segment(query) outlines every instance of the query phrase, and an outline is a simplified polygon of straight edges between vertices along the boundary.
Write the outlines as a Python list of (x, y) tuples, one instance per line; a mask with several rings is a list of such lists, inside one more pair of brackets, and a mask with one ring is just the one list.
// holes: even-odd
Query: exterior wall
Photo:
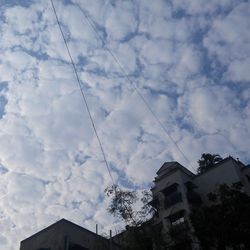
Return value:
[[(189, 194), (187, 197), (187, 188), (185, 183), (190, 182), (194, 183), (197, 187), (194, 191), (199, 194), (205, 204), (209, 202), (207, 198), (207, 194), (214, 191), (219, 185), (224, 184), (230, 185), (237, 182), (241, 182), (243, 184), (245, 192), (250, 196), (250, 166), (246, 166), (240, 162), (229, 157), (206, 172), (200, 175), (195, 175), (176, 162), (168, 163), (159, 170), (156, 178), (155, 179), (155, 186), (152, 188), (153, 198), (159, 201), (158, 210), (160, 215), (156, 218), (153, 226), (157, 226), (161, 224), (163, 227), (163, 236), (167, 239), (169, 236), (168, 232), (170, 224), (168, 217), (181, 210), (185, 210), (185, 219), (189, 222), (189, 215), (191, 207)], [(113, 239), (112, 249), (110, 246), (110, 241), (75, 224), (63, 219), (21, 242), (20, 250), (37, 250), (41, 249), (56, 250), (70, 250), (70, 246), (72, 243), (83, 247), (87, 250), (109, 250), (107, 249), (118, 250), (122, 248), (117, 244), (127, 240), (127, 236), (120, 239), (116, 235)], [(177, 182), (177, 192), (180, 192), (182, 196), (182, 200), (168, 207), (165, 207), (165, 195), (163, 194), (163, 190), (169, 187)], [(191, 223), (189, 223), (189, 232), (193, 231)], [(197, 246), (192, 246), (192, 249), (199, 249), (198, 243)], [(193, 242), (198, 242), (195, 238)]]
[(47, 248), (53, 250), (64, 250), (65, 246), (63, 236), (62, 228), (58, 226), (51, 226), (41, 232), (21, 242), (20, 250), (37, 250), (40, 248)]
[[(140, 228), (126, 227), (126, 230), (112, 237), (112, 241), (114, 245), (120, 246), (124, 247), (120, 249), (130, 249), (131, 247), (131, 243), (136, 245), (134, 245), (136, 249), (140, 247), (141, 250), (152, 250), (152, 237), (150, 227), (151, 229), (151, 224), (146, 223), (142, 225), (141, 224)], [(114, 249), (112, 245), (112, 250)]]
[[(185, 186), (183, 180), (187, 178), (183, 176), (182, 172), (179, 170), (177, 170), (170, 175), (162, 179), (161, 179), (155, 183), (155, 187), (152, 191), (153, 193), (153, 197), (157, 197), (160, 203), (159, 206), (159, 219), (157, 219), (161, 221), (165, 221), (164, 218), (165, 218), (173, 213), (182, 209), (189, 211), (189, 206), (186, 197)], [(177, 203), (170, 207), (166, 209), (164, 207), (164, 194), (160, 191), (170, 186), (175, 183), (179, 184), (178, 188), (178, 192), (181, 192), (182, 196), (182, 202)]]
[(249, 165), (245, 167), (244, 168), (242, 172), (244, 173), (244, 174), (249, 176), (250, 178), (250, 165)]
[[(198, 241), (192, 233), (194, 229), (192, 227), (189, 217), (190, 212), (193, 203), (191, 205), (190, 195), (196, 195), (196, 199), (200, 197), (203, 203), (209, 204), (207, 194), (214, 191), (219, 185), (226, 184), (230, 186), (234, 183), (241, 182), (243, 185), (243, 190), (250, 196), (250, 166), (246, 166), (239, 161), (235, 160), (231, 157), (228, 157), (204, 173), (199, 175), (195, 175), (190, 172), (179, 164), (169, 163), (165, 163), (161, 169), (157, 172), (158, 174), (155, 180), (155, 187), (152, 188), (153, 198), (159, 200), (158, 211), (159, 209), (159, 215), (154, 224), (156, 225), (163, 224), (163, 235), (167, 241), (169, 234), (168, 232), (170, 223), (167, 217), (172, 214), (183, 209), (186, 211), (185, 220), (188, 221), (190, 236), (195, 243), (192, 244), (192, 249), (200, 249)], [(174, 183), (178, 183), (179, 187), (178, 191), (182, 193), (182, 202), (179, 202), (168, 208), (164, 208), (164, 195), (161, 191), (165, 188), (172, 185)], [(188, 189), (185, 183), (192, 182), (195, 188), (187, 194)]]
[(237, 162), (232, 159), (229, 159), (224, 162), (223, 162), (218, 166), (216, 166), (204, 173), (195, 177), (193, 181), (198, 187), (196, 191), (200, 194), (204, 203), (209, 203), (207, 196), (207, 194), (214, 191), (218, 187), (222, 184), (232, 185), (233, 183), (240, 182), (244, 185), (245, 188), (246, 184), (246, 180), (244, 180), (243, 175), (241, 171), (241, 166)]
[(72, 243), (80, 245), (88, 249), (93, 250), (105, 250), (109, 249), (109, 241), (106, 239), (96, 234), (86, 230), (83, 230), (81, 227), (75, 226), (74, 227), (68, 226), (68, 224), (64, 222), (62, 226), (64, 228), (63, 231), (64, 235), (66, 235), (69, 242), (70, 243)]
[(241, 183), (243, 184), (243, 188), (244, 192), (250, 195), (250, 181), (247, 177), (247, 173), (250, 178), (250, 167), (245, 166), (244, 164), (239, 161), (235, 161), (234, 159), (231, 159), (233, 165), (234, 165), (237, 172), (240, 178)]
[(249, 196), (250, 194), (250, 165), (249, 165), (245, 167), (244, 167), (241, 172), (243, 176), (242, 179), (245, 189), (246, 192)]
[[(174, 244), (169, 234), (169, 228), (172, 227), (168, 217), (182, 210), (185, 210), (185, 220), (188, 221), (188, 216), (190, 212), (190, 207), (187, 199), (186, 192), (187, 192), (185, 184), (188, 181), (192, 180), (191, 176), (185, 173), (177, 166), (174, 170), (167, 174), (163, 172), (163, 173), (156, 178), (155, 182), (155, 186), (152, 190), (154, 198), (158, 198), (159, 202), (159, 214), (154, 224), (156, 225), (160, 223), (163, 225), (162, 235), (165, 240), (171, 244)], [(165, 208), (164, 204), (165, 196), (161, 191), (175, 183), (179, 184), (178, 185), (177, 192), (180, 192), (182, 196), (182, 201), (172, 205), (168, 208)]]
[[(110, 249), (109, 240), (104, 238), (77, 225), (65, 220), (62, 220), (58, 222), (41, 231), (27, 239), (22, 241), (21, 244), (20, 250), (36, 250), (49, 248), (47, 249), (52, 250), (69, 250), (72, 244), (77, 244), (85, 249), (92, 250), (106, 250)], [(118, 246), (113, 245), (111, 250), (119, 250)]]

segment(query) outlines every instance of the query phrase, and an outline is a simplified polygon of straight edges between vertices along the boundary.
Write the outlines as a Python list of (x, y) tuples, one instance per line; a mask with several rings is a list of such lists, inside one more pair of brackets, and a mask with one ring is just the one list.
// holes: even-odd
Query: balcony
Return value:
[(183, 209), (184, 210), (179, 210), (179, 211), (174, 213), (167, 217), (169, 220), (171, 224), (171, 230), (176, 233), (180, 233), (187, 230), (188, 228), (188, 223), (185, 218), (186, 211)]
[(167, 196), (165, 196), (165, 200), (164, 202), (165, 208), (168, 208), (180, 202), (182, 202), (182, 196), (181, 192), (174, 192)]

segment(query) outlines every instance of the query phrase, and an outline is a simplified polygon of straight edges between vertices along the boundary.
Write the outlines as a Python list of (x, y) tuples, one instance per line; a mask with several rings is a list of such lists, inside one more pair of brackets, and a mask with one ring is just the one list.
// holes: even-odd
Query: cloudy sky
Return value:
[[(208, 152), (237, 157), (249, 164), (250, 125), (250, 5), (249, 1), (231, 0), (76, 0), (69, 1), (54, 0), (60, 22), (78, 71), (82, 88), (85, 94), (115, 182), (124, 187), (141, 189), (150, 185), (156, 172), (165, 161), (177, 160), (191, 170), (195, 170), (201, 153)], [(104, 198), (103, 191), (111, 182), (99, 145), (94, 133), (61, 35), (49, 0), (0, 0), (0, 247), (9, 250), (19, 249), (19, 241), (63, 217), (92, 230), (99, 224), (102, 232), (106, 232), (117, 223), (106, 212), (108, 200)], [(159, 120), (155, 119), (148, 107), (152, 110)]]

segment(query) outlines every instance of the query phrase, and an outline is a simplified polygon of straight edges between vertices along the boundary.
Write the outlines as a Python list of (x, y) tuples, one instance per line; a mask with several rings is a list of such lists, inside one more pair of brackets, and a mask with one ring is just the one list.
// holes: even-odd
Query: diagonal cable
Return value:
[(120, 62), (116, 55), (114, 54), (108, 46), (105, 46), (105, 42), (101, 36), (99, 34), (93, 22), (85, 12), (77, 5), (78, 7), (84, 15), (89, 25), (92, 29), (96, 35), (97, 39), (99, 39), (103, 44), (104, 48), (112, 57), (119, 67), (121, 71), (126, 79), (133, 87), (136, 92), (141, 99), (144, 104), (165, 133), (176, 147), (188, 164), (192, 167), (194, 171), (196, 171), (188, 158), (174, 139), (165, 127), (161, 120), (160, 119), (153, 110), (134, 82), (131, 80), (122, 64)]
[(84, 101), (85, 106), (87, 110), (89, 118), (91, 122), (94, 132), (99, 144), (105, 163), (107, 169), (112, 182), (114, 186), (114, 180), (109, 167), (104, 149), (102, 145), (101, 141), (96, 128), (93, 118), (91, 114), (87, 100), (85, 95), (81, 86), (81, 83), (76, 67), (70, 51), (64, 34), (55, 8), (53, 0), (50, 0), (57, 23), (64, 42), (66, 49), (72, 65), (79, 87), (80, 91), (81, 91), (81, 95)]

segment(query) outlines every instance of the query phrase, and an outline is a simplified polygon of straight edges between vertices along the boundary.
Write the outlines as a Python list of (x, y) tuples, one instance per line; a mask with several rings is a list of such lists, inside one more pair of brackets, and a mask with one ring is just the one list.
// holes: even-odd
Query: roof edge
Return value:
[(77, 227), (83, 230), (89, 232), (87, 233), (94, 234), (96, 236), (101, 238), (107, 240), (106, 238), (87, 229), (79, 225), (68, 220), (64, 218), (61, 219), (46, 227), (32, 235), (21, 241), (21, 243), (32, 238), (37, 236), (51, 228), (57, 225), (57, 224), (64, 223), (70, 224), (75, 227)]

